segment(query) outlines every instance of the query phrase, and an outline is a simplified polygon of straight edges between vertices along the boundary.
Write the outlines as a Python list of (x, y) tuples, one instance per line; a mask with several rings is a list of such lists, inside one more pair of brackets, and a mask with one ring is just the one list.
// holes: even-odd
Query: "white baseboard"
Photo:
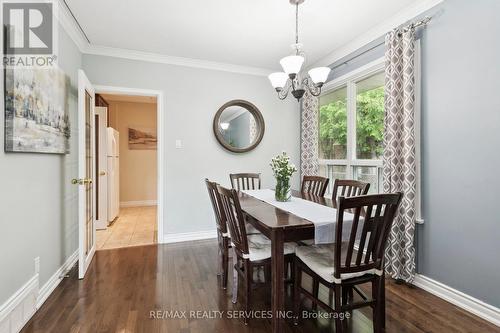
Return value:
[(157, 205), (157, 201), (155, 200), (145, 200), (141, 201), (128, 201), (120, 202), (120, 207), (132, 207), (151, 206), (155, 206)]
[(39, 284), (39, 274), (37, 273), (4, 303), (0, 307), (0, 333), (18, 333), (30, 319), (50, 295), (59, 284), (63, 275), (78, 261), (78, 251), (75, 251), (40, 289)]
[(163, 243), (173, 243), (190, 241), (217, 238), (217, 231), (215, 230), (208, 230), (210, 231), (191, 232), (185, 233), (165, 234), (162, 239)]
[(75, 265), (78, 260), (78, 251), (77, 249), (63, 264), (50, 278), (40, 289), (39, 292), (36, 305), (37, 309), (39, 309), (54, 290), (57, 287), (64, 277), (64, 274), (68, 271)]
[(425, 276), (417, 274), (414, 280), (414, 285), (449, 302), (490, 322), (500, 327), (500, 308), (495, 307), (446, 285)]
[(13, 295), (3, 304), (0, 307), (0, 333), (16, 333), (20, 331), (25, 324), (26, 324), (36, 311), (36, 302), (39, 291), (39, 275), (36, 274), (27, 282)]

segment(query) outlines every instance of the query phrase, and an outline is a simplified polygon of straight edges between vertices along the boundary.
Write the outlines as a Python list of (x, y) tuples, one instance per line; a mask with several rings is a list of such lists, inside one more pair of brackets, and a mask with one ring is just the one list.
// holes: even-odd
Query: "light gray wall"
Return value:
[[(420, 29), (422, 73), (422, 191), (424, 225), (416, 226), (417, 272), (495, 306), (500, 307), (500, 290), (496, 284), (500, 279), (500, 218), (497, 212), (500, 196), (498, 192), (500, 185), (499, 169), (500, 161), (500, 100), (497, 96), (500, 85), (500, 45), (499, 41), (500, 25), (500, 2), (496, 0), (445, 0), (444, 2), (421, 16), (430, 15), (434, 17), (426, 29)], [(336, 69), (333, 75), (337, 77), (384, 55), (384, 46), (382, 45)], [(382, 37), (332, 65), (338, 65), (383, 41)]]
[[(35, 274), (34, 257), (40, 257), (40, 286), (43, 286), (61, 265), (78, 247), (76, 189), (69, 181), (77, 175), (76, 111), (77, 107), (77, 70), (81, 65), (81, 54), (61, 26), (59, 31), (59, 66), (71, 79), (71, 88), (69, 94), (69, 107), (72, 136), (70, 140), (70, 154), (66, 155), (22, 153), (5, 153), (3, 149), (4, 143), (4, 98), (0, 98), (0, 106), (2, 123), (0, 127), (0, 249), (0, 304), (2, 304)], [(0, 89), (3, 93), (3, 80), (0, 80)]]
[[(205, 176), (229, 187), (229, 172), (262, 172), (263, 187), (273, 187), (274, 183), (269, 165), (271, 158), (283, 150), (290, 154), (294, 162), (298, 164), (299, 154), (299, 113), (296, 101), (279, 101), (266, 77), (247, 75), (138, 61), (103, 56), (83, 55), (83, 68), (93, 84), (148, 89), (162, 90), (164, 94), (165, 128), (165, 209), (164, 232), (168, 234), (214, 230), (215, 225), (204, 181)], [(256, 105), (262, 113), (266, 123), (266, 132), (261, 143), (254, 151), (243, 154), (233, 154), (223, 149), (216, 140), (212, 131), (213, 116), (224, 103), (233, 99), (246, 99)], [(175, 139), (182, 139), (183, 149), (175, 149)], [(298, 179), (294, 179), (294, 185), (298, 188)]]
[(498, 62), (500, 58), (500, 19), (500, 0), (448, 0), (442, 5), (435, 18), (422, 33), (422, 115), (423, 211), (425, 225), (417, 227), (418, 272), (500, 308), (500, 260), (500, 218), (498, 213), (500, 181), (499, 171), (500, 161), (500, 66)]

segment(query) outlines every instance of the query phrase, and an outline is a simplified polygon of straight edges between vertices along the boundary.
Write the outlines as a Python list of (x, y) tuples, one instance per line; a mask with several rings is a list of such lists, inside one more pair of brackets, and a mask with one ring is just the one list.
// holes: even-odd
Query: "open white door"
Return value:
[(83, 71), (79, 69), (78, 74), (78, 146), (79, 150), (78, 163), (78, 179), (73, 179), (73, 183), (79, 187), (78, 195), (79, 207), (78, 217), (79, 221), (79, 279), (84, 278), (86, 271), (94, 256), (96, 247), (95, 232), (95, 189), (94, 185), (95, 171), (95, 129), (94, 122), (95, 94), (94, 89)]
[(96, 147), (95, 156), (97, 157), (95, 165), (96, 165), (95, 179), (96, 179), (95, 185), (96, 197), (96, 214), (95, 221), (96, 229), (106, 229), (108, 224), (108, 181), (107, 158), (107, 151), (108, 147), (107, 142), (107, 115), (108, 111), (107, 107), (95, 107), (95, 131)]

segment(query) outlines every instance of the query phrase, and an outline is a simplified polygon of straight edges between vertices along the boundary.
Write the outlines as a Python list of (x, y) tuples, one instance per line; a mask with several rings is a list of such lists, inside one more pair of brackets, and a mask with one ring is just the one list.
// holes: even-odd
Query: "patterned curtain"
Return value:
[(301, 163), (300, 167), (301, 173), (301, 178), (306, 175), (318, 175), (319, 171), (318, 154), (318, 141), (319, 135), (318, 128), (319, 106), (319, 98), (312, 95), (307, 90), (302, 99), (301, 118)]
[(250, 119), (249, 130), (249, 142), (252, 143), (254, 142), (257, 137), (257, 124), (255, 119), (252, 115), (248, 118)]
[(385, 112), (384, 153), (383, 157), (384, 165), (383, 174), (384, 182), (383, 187), (385, 193), (400, 191), (404, 193), (401, 205), (389, 236), (386, 252), (386, 272), (393, 278), (411, 283), (415, 275), (415, 259), (414, 236), (416, 217), (415, 201), (416, 197), (416, 166), (414, 122), (415, 94), (414, 64), (415, 50), (415, 32), (413, 28), (408, 31), (400, 31), (396, 30), (388, 33), (385, 39)]

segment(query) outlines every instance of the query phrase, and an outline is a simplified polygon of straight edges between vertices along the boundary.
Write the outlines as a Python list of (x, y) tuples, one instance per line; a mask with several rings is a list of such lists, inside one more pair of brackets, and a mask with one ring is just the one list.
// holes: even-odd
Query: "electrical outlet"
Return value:
[(34, 260), (35, 272), (35, 274), (38, 274), (40, 270), (40, 257), (36, 257)]

